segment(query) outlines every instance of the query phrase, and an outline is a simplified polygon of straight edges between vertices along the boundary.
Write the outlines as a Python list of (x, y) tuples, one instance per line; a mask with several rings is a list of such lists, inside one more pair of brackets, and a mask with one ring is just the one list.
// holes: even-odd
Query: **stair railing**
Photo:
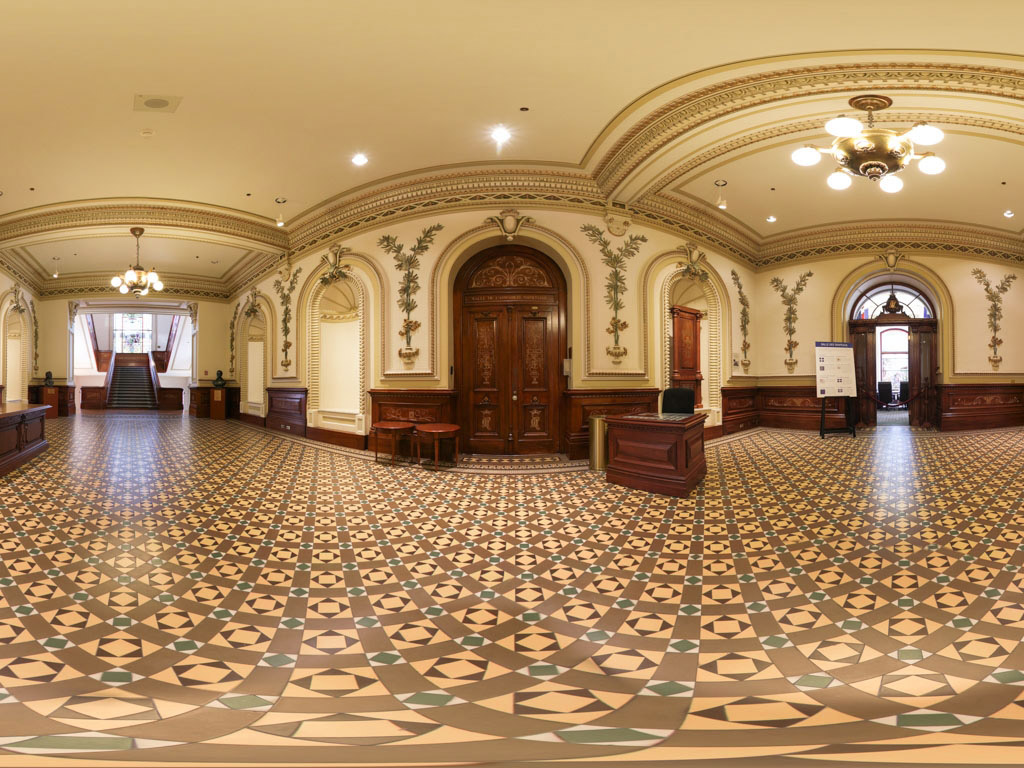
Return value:
[(152, 351), (148, 354), (149, 368), (149, 373), (155, 402), (158, 408), (160, 400), (159, 394), (160, 386)]
[(114, 353), (111, 358), (106, 374), (105, 383), (104, 381), (105, 394), (104, 403), (106, 407), (110, 407), (110, 399), (113, 375), (116, 369), (116, 353)]

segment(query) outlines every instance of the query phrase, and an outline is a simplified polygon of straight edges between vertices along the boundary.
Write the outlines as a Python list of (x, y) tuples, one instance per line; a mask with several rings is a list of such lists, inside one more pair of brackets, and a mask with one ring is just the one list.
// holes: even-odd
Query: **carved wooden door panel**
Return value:
[(558, 451), (558, 395), (557, 306), (512, 307), (510, 316), (514, 329), (511, 406), (512, 422), (512, 452), (517, 454), (532, 453), (552, 453)]
[(458, 391), (458, 417), (467, 453), (511, 454), (559, 452), (561, 439), (559, 409), (564, 383), (560, 362), (567, 356), (566, 321), (566, 285), (558, 267), (543, 254), (523, 246), (507, 245), (488, 249), (471, 258), (456, 275), (454, 296), (456, 361), (455, 384)]
[(463, 392), (465, 402), (463, 402), (464, 426), (467, 430), (465, 449), (472, 453), (506, 453), (509, 428), (509, 407), (507, 401), (510, 391), (511, 374), (508, 358), (508, 324), (505, 309), (500, 307), (481, 307), (464, 310), (462, 326), (466, 335), (463, 351), (462, 369), (467, 379)]
[(701, 311), (687, 307), (671, 307), (671, 313), (673, 318), (671, 386), (694, 389), (696, 409), (702, 407), (701, 383), (703, 379), (700, 369), (700, 329)]
[(858, 406), (858, 426), (877, 426), (877, 405), (873, 396), (876, 391), (876, 357), (875, 346), (876, 332), (875, 325), (869, 323), (859, 324), (855, 320), (850, 326), (850, 340), (853, 346)]
[(936, 325), (935, 321), (920, 321), (910, 324), (909, 351), (909, 393), (912, 400), (908, 406), (910, 426), (932, 427), (938, 423), (937, 371)]

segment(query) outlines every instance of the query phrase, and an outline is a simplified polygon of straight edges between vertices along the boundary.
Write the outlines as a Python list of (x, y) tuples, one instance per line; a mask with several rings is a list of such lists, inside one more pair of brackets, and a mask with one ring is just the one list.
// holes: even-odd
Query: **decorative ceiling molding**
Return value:
[(607, 201), (591, 178), (585, 174), (558, 170), (499, 170), (489, 169), (446, 173), (393, 184), (315, 211), (303, 217), (291, 230), (291, 248), (297, 253), (343, 235), (377, 226), (384, 221), (415, 217), (427, 210), (506, 206), (515, 203), (537, 207), (553, 207), (574, 210), (600, 208), (602, 215)]
[(288, 234), (260, 217), (213, 207), (162, 200), (141, 200), (121, 201), (99, 200), (72, 203), (40, 209), (28, 209), (0, 217), (0, 243), (7, 243), (31, 236), (85, 227), (142, 225), (147, 226), (164, 226), (236, 237), (272, 249), (283, 249), (287, 247)]
[[(86, 274), (58, 278), (48, 281), (38, 294), (42, 298), (61, 296), (108, 294), (111, 299), (124, 298), (109, 284), (109, 275), (99, 274)], [(166, 274), (162, 277), (165, 287), (158, 297), (174, 297), (178, 296), (207, 298), (226, 301), (231, 293), (225, 283), (217, 279), (175, 274)]]
[(640, 120), (620, 137), (594, 168), (594, 179), (604, 194), (611, 195), (634, 171), (655, 154), (684, 134), (710, 122), (741, 111), (779, 101), (826, 93), (843, 93), (856, 90), (883, 90), (946, 91), (961, 96), (966, 93), (1024, 101), (1024, 72), (1018, 69), (949, 64), (898, 63), (851, 63), (820, 65), (760, 72), (714, 84), (689, 93), (664, 105)]

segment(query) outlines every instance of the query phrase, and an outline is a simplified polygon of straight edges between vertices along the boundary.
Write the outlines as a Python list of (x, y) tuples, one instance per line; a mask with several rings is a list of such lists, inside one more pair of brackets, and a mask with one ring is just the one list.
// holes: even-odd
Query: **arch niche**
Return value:
[(366, 290), (361, 280), (350, 271), (345, 276), (325, 285), (318, 281), (308, 305), (307, 327), (308, 339), (308, 408), (315, 424), (321, 428), (362, 434), (364, 428), (367, 381), (366, 343), (367, 335), (366, 310)]
[[(909, 422), (911, 426), (932, 427), (939, 423), (939, 365), (938, 320), (936, 316), (936, 303), (930, 289), (918, 280), (904, 275), (884, 279), (876, 278), (866, 280), (849, 293), (847, 302), (849, 337), (853, 347), (858, 396), (858, 423), (864, 426), (874, 426), (877, 422), (876, 384), (878, 377), (876, 361), (879, 328), (895, 326), (908, 330)], [(871, 308), (866, 317), (856, 314), (864, 299), (879, 292), (893, 295), (880, 306)], [(915, 312), (902, 305), (895, 294), (904, 291), (918, 295), (925, 313)]]
[(16, 299), (8, 302), (3, 317), (2, 329), (3, 337), (3, 399), (7, 402), (28, 402), (29, 367), (28, 363), (31, 343), (31, 336), (27, 308), (15, 303)]
[(453, 300), (455, 381), (458, 398), (458, 419), (467, 452), (495, 454), (531, 454), (559, 452), (561, 445), (561, 397), (566, 383), (560, 367), (567, 356), (567, 312), (566, 279), (556, 263), (542, 252), (520, 245), (501, 245), (485, 249), (468, 260), (456, 274)]
[(268, 342), (268, 336), (272, 321), (268, 307), (262, 306), (266, 299), (261, 295), (247, 301), (242, 313), (242, 321), (239, 325), (238, 337), (239, 373), (241, 412), (243, 420), (262, 422), (266, 415), (267, 407), (267, 398), (266, 387), (270, 379), (270, 348)]

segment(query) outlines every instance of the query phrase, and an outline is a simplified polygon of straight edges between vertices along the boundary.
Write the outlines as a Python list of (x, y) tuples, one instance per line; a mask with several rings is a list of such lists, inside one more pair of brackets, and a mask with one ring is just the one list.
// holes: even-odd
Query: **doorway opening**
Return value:
[(857, 301), (849, 325), (850, 337), (853, 344), (858, 393), (858, 424), (862, 426), (884, 426), (903, 425), (929, 427), (938, 424), (938, 370), (937, 323), (931, 303), (922, 292), (912, 287), (893, 283), (887, 286), (875, 286), (865, 291)]
[(565, 385), (561, 362), (567, 358), (566, 281), (560, 269), (550, 258), (538, 251), (517, 244), (492, 247), (472, 257), (460, 270), (455, 279), (454, 307), (455, 386), (458, 393), (458, 418), (467, 452), (511, 455), (557, 453), (561, 447), (561, 398)]

